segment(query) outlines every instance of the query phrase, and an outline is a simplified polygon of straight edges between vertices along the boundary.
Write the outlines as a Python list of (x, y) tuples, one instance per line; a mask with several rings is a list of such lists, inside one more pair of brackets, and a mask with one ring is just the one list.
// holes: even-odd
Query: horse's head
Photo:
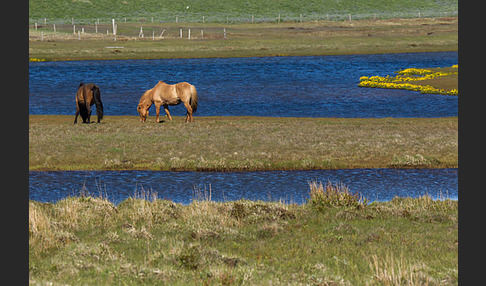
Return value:
[(149, 114), (149, 108), (144, 104), (139, 104), (137, 108), (137, 112), (139, 113), (140, 117), (140, 122), (145, 122)]

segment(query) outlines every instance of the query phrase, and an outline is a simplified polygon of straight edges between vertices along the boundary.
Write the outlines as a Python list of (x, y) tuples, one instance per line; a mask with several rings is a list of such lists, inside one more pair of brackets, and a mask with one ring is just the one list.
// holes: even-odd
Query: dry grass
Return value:
[(402, 119), (387, 118), (381, 119), (292, 118), (238, 117), (195, 117), (194, 124), (185, 124), (182, 117), (175, 117), (174, 121), (156, 124), (151, 116), (146, 124), (141, 124), (136, 116), (106, 116), (101, 124), (72, 124), (73, 116), (30, 115), (29, 120), (29, 170), (121, 170), (125, 169), (142, 170), (196, 170), (200, 171), (259, 170), (331, 169), (342, 168), (425, 167), (458, 167), (458, 117), (423, 119), (418, 118)]
[(333, 184), (331, 181), (327, 182), (325, 186), (320, 182), (318, 183), (314, 181), (309, 183), (310, 193), (309, 203), (321, 209), (327, 207), (335, 207), (339, 206), (354, 207), (358, 208), (363, 207), (367, 204), (367, 200), (358, 193), (351, 193), (348, 187), (341, 183), (337, 184)]
[[(81, 35), (82, 40), (78, 40), (78, 35), (72, 34), (72, 25), (66, 25), (65, 32), (53, 33), (51, 27), (29, 31), (29, 57), (51, 60), (124, 59), (185, 58), (219, 57), (280, 56), (355, 54), (378, 53), (450, 51), (457, 50), (458, 18), (436, 18), (432, 19), (405, 19), (348, 21), (323, 21), (296, 23), (222, 24), (180, 23), (144, 23), (145, 39), (138, 38), (140, 23), (119, 23), (117, 42), (114, 37), (105, 33), (109, 26), (99, 28), (103, 33), (95, 34), (91, 26), (86, 26), (86, 34)], [(192, 40), (187, 40), (187, 31), (190, 27), (192, 32)], [(184, 39), (179, 38), (179, 28), (184, 29)], [(223, 38), (222, 28), (227, 29), (227, 39)], [(162, 30), (166, 30), (163, 38), (158, 38)], [(42, 30), (45, 39), (40, 42)], [(152, 30), (156, 36), (152, 41)], [(107, 48), (105, 47), (117, 46), (122, 48)], [(203, 28), (204, 38), (200, 35)]]

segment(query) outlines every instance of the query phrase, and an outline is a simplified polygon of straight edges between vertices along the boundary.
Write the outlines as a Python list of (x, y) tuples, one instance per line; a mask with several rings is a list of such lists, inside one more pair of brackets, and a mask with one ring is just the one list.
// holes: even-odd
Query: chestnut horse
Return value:
[(91, 111), (91, 106), (96, 103), (96, 111), (98, 116), (97, 121), (99, 123), (103, 116), (103, 106), (101, 101), (100, 90), (96, 84), (92, 83), (84, 84), (85, 83), (80, 83), (76, 96), (76, 109), (74, 124), (76, 124), (78, 115), (80, 114), (84, 123), (90, 123)]
[(173, 120), (169, 112), (168, 105), (177, 105), (183, 102), (187, 110), (185, 122), (193, 122), (193, 113), (197, 111), (198, 99), (197, 92), (195, 87), (187, 82), (183, 82), (171, 85), (167, 84), (160, 80), (153, 88), (146, 91), (145, 92), (140, 99), (137, 110), (140, 116), (140, 121), (145, 122), (148, 116), (151, 105), (155, 103), (156, 109), (156, 122), (159, 123), (160, 107), (163, 106), (169, 120)]

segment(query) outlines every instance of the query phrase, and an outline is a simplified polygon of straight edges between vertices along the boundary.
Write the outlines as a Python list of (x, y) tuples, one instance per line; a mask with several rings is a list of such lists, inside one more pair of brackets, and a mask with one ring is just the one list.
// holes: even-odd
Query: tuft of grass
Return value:
[(362, 196), (359, 192), (352, 193), (347, 186), (342, 183), (333, 184), (332, 182), (328, 181), (325, 186), (320, 182), (318, 183), (314, 181), (309, 182), (310, 192), (310, 197), (308, 200), (310, 204), (320, 209), (328, 207), (348, 207), (361, 208), (367, 205), (367, 199)]

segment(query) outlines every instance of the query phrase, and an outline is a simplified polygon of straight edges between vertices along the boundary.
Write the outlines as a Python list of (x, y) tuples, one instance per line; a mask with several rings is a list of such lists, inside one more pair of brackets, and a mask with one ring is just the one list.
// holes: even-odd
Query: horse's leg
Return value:
[(75, 124), (77, 123), (77, 119), (80, 112), (79, 107), (79, 106), (80, 105), (76, 104), (76, 110), (74, 124)]
[(159, 123), (160, 121), (160, 110), (161, 104), (159, 103), (155, 103), (156, 109), (156, 123)]
[(172, 121), (172, 118), (169, 111), (168, 106), (169, 105), (164, 105), (164, 108), (167, 116), (170, 121)]
[(88, 103), (86, 103), (87, 115), (87, 122), (85, 123), (90, 123), (91, 111), (90, 104)]
[(193, 113), (192, 108), (189, 103), (190, 102), (184, 102), (184, 106), (186, 107), (187, 110), (185, 123), (186, 122), (191, 122), (193, 121), (193, 117), (192, 115)]

